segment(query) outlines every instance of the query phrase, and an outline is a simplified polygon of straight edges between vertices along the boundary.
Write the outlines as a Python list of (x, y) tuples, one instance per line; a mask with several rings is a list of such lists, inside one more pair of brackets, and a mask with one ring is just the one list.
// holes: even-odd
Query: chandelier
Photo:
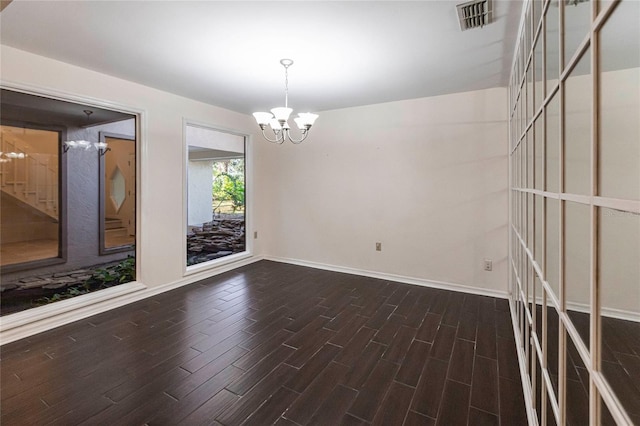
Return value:
[[(307, 113), (300, 113), (294, 120), (303, 137), (297, 140), (291, 136), (289, 125), (287, 121), (293, 110), (288, 107), (288, 68), (293, 64), (293, 60), (289, 59), (281, 59), (280, 62), (285, 70), (285, 106), (271, 109), (271, 112), (258, 112), (252, 113), (256, 120), (262, 131), (264, 138), (270, 142), (281, 144), (287, 139), (295, 144), (299, 144), (307, 138), (310, 129), (318, 116), (317, 114)], [(274, 139), (269, 138), (265, 130), (268, 124), (275, 137)]]
[[(107, 151), (111, 151), (106, 142), (97, 142), (93, 143), (87, 140), (82, 139), (78, 140), (73, 140), (65, 141), (63, 147), (63, 152), (67, 153), (69, 149), (73, 148), (76, 149), (80, 148), (85, 150), (89, 150), (93, 146), (99, 152), (99, 156), (105, 155)], [(85, 129), (83, 133), (88, 139), (88, 130), (86, 129), (89, 125), (90, 117), (94, 112), (90, 110), (86, 109), (83, 111), (86, 116), (86, 122)]]

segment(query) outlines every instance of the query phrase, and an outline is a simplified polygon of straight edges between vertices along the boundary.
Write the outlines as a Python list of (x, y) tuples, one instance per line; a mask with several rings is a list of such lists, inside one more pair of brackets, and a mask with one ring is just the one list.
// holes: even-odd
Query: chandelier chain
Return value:
[(285, 107), (288, 107), (288, 66), (285, 66)]

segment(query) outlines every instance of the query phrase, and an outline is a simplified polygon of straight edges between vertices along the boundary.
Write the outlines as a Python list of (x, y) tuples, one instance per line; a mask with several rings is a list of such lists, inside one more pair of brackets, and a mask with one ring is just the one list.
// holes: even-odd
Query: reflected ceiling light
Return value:
[(23, 152), (8, 152), (3, 154), (8, 158), (11, 159), (23, 159), (27, 157), (27, 155)]
[(10, 162), (14, 159), (24, 159), (28, 157), (27, 153), (21, 152), (0, 152), (0, 163), (6, 163)]
[(65, 144), (65, 152), (66, 152), (71, 148), (83, 148), (86, 150), (90, 148), (91, 146), (91, 142), (84, 140), (79, 140), (75, 141), (71, 140), (72, 141), (66, 141)]
[[(111, 150), (106, 142), (99, 142), (93, 143), (87, 140), (82, 139), (80, 140), (70, 140), (64, 142), (63, 151), (65, 153), (72, 148), (81, 148), (85, 150), (89, 150), (92, 146), (98, 150), (100, 156), (106, 155), (106, 152)], [(88, 132), (86, 128), (89, 125), (90, 117), (93, 113), (93, 111), (87, 109), (82, 111), (86, 114), (85, 136), (87, 136)]]
[(100, 156), (101, 156), (105, 155), (107, 151), (111, 151), (111, 148), (109, 148), (107, 143), (105, 142), (96, 142), (98, 143), (93, 143), (93, 145), (98, 151)]
[[(284, 107), (278, 107), (271, 109), (271, 112), (258, 112), (252, 113), (256, 120), (262, 131), (264, 138), (271, 142), (281, 144), (287, 139), (293, 143), (298, 144), (305, 140), (318, 115), (310, 113), (300, 113), (294, 120), (302, 135), (300, 139), (296, 140), (291, 135), (289, 125), (287, 121), (293, 110), (288, 107), (288, 68), (293, 64), (293, 60), (289, 59), (281, 59), (280, 62), (285, 69), (285, 103)], [(268, 125), (275, 136), (275, 139), (270, 139), (264, 131)]]

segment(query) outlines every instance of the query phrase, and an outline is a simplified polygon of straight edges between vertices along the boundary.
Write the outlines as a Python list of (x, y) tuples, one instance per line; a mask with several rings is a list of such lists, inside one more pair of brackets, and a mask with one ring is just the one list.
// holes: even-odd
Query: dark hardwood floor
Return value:
[(523, 425), (527, 423), (509, 308), (506, 300), (422, 287), (265, 261), (260, 262), (1, 347), (1, 425), (85, 424), (90, 425), (196, 425), (342, 425)]

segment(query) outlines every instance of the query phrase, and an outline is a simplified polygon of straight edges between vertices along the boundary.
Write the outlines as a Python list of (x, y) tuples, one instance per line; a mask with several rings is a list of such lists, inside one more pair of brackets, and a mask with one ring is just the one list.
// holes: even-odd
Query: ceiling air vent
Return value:
[(463, 31), (474, 28), (485, 26), (491, 22), (491, 0), (478, 0), (464, 3), (456, 6), (461, 30)]

